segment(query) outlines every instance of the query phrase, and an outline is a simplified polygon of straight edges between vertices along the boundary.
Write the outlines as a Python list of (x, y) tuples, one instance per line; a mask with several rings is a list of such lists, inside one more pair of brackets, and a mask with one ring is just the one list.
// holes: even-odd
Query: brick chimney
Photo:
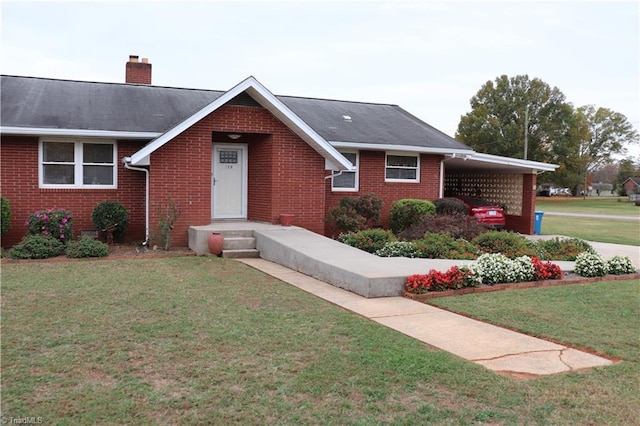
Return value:
[(129, 83), (151, 85), (151, 64), (149, 63), (147, 58), (142, 58), (140, 63), (138, 55), (130, 55), (129, 60), (126, 64), (126, 71), (125, 82)]

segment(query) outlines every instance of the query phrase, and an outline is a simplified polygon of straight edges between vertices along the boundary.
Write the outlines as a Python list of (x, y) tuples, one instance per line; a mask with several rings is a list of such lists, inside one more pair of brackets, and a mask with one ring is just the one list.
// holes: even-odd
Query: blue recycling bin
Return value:
[(535, 211), (534, 224), (534, 234), (539, 235), (541, 234), (542, 219), (543, 219), (544, 212), (542, 211)]

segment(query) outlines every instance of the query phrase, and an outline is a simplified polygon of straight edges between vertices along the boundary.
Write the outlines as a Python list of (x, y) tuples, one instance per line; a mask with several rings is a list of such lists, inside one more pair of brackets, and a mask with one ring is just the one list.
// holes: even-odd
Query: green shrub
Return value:
[(61, 241), (50, 235), (27, 235), (21, 242), (13, 247), (9, 252), (9, 256), (14, 259), (43, 259), (58, 256), (64, 253), (65, 247)]
[(379, 221), (382, 208), (382, 200), (372, 193), (356, 198), (355, 208), (356, 212), (361, 216), (365, 218), (366, 222), (365, 226), (369, 228), (377, 225)]
[(586, 252), (577, 255), (575, 263), (575, 273), (584, 277), (596, 277), (605, 276), (608, 272), (608, 264), (602, 257), (594, 253)]
[(631, 274), (636, 273), (636, 269), (631, 260), (628, 256), (624, 256), (616, 255), (608, 261), (607, 265), (608, 267), (608, 273), (614, 275)]
[(386, 243), (383, 247), (375, 252), (376, 255), (382, 257), (401, 257), (414, 258), (419, 257), (419, 251), (416, 247), (414, 243), (407, 241), (391, 241)]
[(344, 197), (328, 214), (325, 220), (333, 229), (334, 231), (343, 233), (356, 232), (376, 225), (380, 217), (380, 213), (382, 206), (382, 201), (373, 194), (369, 194), (361, 197)]
[(472, 240), (471, 243), (477, 246), (482, 253), (500, 253), (509, 258), (514, 258), (525, 255), (530, 256), (538, 256), (537, 244), (516, 233), (501, 231), (490, 231), (480, 235)]
[(583, 240), (575, 238), (559, 238), (558, 237), (548, 240), (539, 240), (537, 243), (538, 251), (544, 259), (570, 261), (574, 261), (579, 253), (586, 252), (595, 253), (593, 247), (587, 242)]
[(111, 231), (114, 240), (121, 241), (123, 238), (129, 223), (129, 218), (127, 210), (120, 202), (114, 201), (103, 201), (94, 207), (92, 214), (92, 221), (96, 229), (109, 234)]
[(448, 234), (457, 239), (463, 239), (470, 241), (479, 235), (490, 230), (488, 226), (478, 222), (475, 218), (465, 214), (447, 214), (423, 217), (418, 223), (399, 233), (398, 238), (402, 240), (414, 241), (422, 238), (427, 233), (437, 233)]
[(66, 256), (70, 258), (103, 257), (109, 255), (109, 246), (104, 243), (87, 236), (81, 236), (78, 240), (67, 243)]
[(431, 216), (435, 215), (435, 205), (431, 202), (427, 200), (417, 199), (402, 199), (392, 203), (389, 215), (389, 221), (392, 231), (397, 234), (420, 222), (425, 216)]
[(357, 232), (342, 234), (338, 237), (338, 241), (370, 253), (374, 253), (383, 248), (385, 244), (391, 241), (395, 241), (396, 239), (392, 232), (379, 229), (372, 229), (370, 230), (364, 230)]
[(51, 236), (63, 243), (73, 239), (73, 217), (70, 211), (63, 209), (55, 209), (51, 208), (46, 210), (37, 211), (29, 216), (26, 223), (29, 235), (36, 235)]
[(0, 232), (0, 236), (4, 236), (5, 233), (9, 230), (10, 226), (11, 213), (10, 208), (10, 201), (4, 197), (0, 197), (1, 210), (0, 225), (1, 228)]
[(454, 215), (456, 214), (469, 215), (469, 209), (465, 203), (461, 200), (456, 198), (443, 198), (435, 200), (434, 203), (436, 210), (436, 215)]
[(471, 260), (477, 258), (479, 249), (467, 241), (460, 239), (454, 239), (450, 234), (426, 233), (422, 239), (413, 242), (418, 251), (418, 257), (424, 258), (443, 259), (466, 259)]

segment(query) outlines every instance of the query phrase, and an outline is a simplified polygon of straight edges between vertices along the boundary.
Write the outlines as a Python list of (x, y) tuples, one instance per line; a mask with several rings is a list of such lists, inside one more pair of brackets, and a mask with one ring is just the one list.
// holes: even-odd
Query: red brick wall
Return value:
[[(50, 208), (64, 208), (72, 211), (74, 218), (73, 230), (76, 235), (82, 230), (94, 228), (91, 219), (92, 210), (99, 202), (107, 200), (121, 202), (129, 212), (130, 222), (125, 238), (129, 240), (143, 240), (145, 224), (144, 219), (144, 173), (127, 170), (118, 162), (118, 189), (42, 189), (38, 187), (38, 138), (32, 137), (2, 136), (0, 147), (0, 194), (11, 201), (11, 226), (9, 232), (2, 238), (2, 247), (9, 247), (19, 242), (26, 234), (25, 222), (28, 216), (38, 210)], [(140, 142), (120, 141), (117, 144), (117, 159), (130, 155), (141, 147)]]
[(534, 230), (534, 223), (535, 201), (536, 197), (534, 188), (537, 181), (537, 175), (533, 174), (523, 174), (522, 203), (522, 216), (506, 215), (506, 225), (505, 229), (525, 234), (533, 234)]
[(152, 67), (150, 63), (146, 62), (126, 62), (125, 79), (125, 83), (143, 84), (150, 85), (152, 81)]
[[(249, 149), (248, 168), (248, 220), (262, 221), (277, 223), (279, 213), (292, 213), (296, 215), (295, 224), (317, 232), (324, 232), (324, 159), (265, 109), (252, 107), (224, 106), (203, 119), (166, 144), (151, 155), (151, 166), (152, 229), (157, 229), (157, 207), (167, 204), (169, 197), (175, 201), (182, 213), (172, 232), (172, 243), (177, 246), (186, 246), (188, 242), (188, 226), (209, 224), (211, 220), (211, 182), (213, 132), (244, 134), (236, 143), (246, 143)], [(233, 143), (232, 139), (225, 139), (224, 144)]]
[(440, 166), (441, 156), (422, 154), (420, 160), (420, 183), (385, 182), (385, 151), (360, 151), (359, 166), (359, 192), (336, 192), (331, 190), (331, 179), (327, 179), (326, 188), (327, 199), (326, 208), (327, 213), (343, 198), (347, 196), (360, 196), (373, 193), (383, 201), (381, 220), (383, 226), (388, 227), (388, 216), (391, 205), (394, 201), (405, 198), (412, 198), (434, 200), (438, 198), (440, 193)]

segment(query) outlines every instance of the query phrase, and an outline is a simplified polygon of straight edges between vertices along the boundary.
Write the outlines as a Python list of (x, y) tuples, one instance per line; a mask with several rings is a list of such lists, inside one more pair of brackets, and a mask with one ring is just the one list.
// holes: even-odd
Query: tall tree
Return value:
[(470, 101), (472, 110), (461, 118), (455, 138), (480, 152), (517, 158), (524, 158), (536, 161), (556, 162), (571, 149), (571, 139), (570, 135), (573, 107), (565, 101), (565, 95), (557, 88), (553, 88), (538, 78), (531, 79), (526, 75), (520, 75), (510, 78), (503, 74), (494, 81), (487, 81)]
[(576, 125), (581, 136), (578, 145), (578, 163), (582, 165), (582, 171), (585, 176), (612, 161), (613, 156), (625, 154), (629, 145), (640, 144), (640, 137), (624, 115), (602, 107), (596, 108), (591, 104), (577, 108), (576, 113)]

